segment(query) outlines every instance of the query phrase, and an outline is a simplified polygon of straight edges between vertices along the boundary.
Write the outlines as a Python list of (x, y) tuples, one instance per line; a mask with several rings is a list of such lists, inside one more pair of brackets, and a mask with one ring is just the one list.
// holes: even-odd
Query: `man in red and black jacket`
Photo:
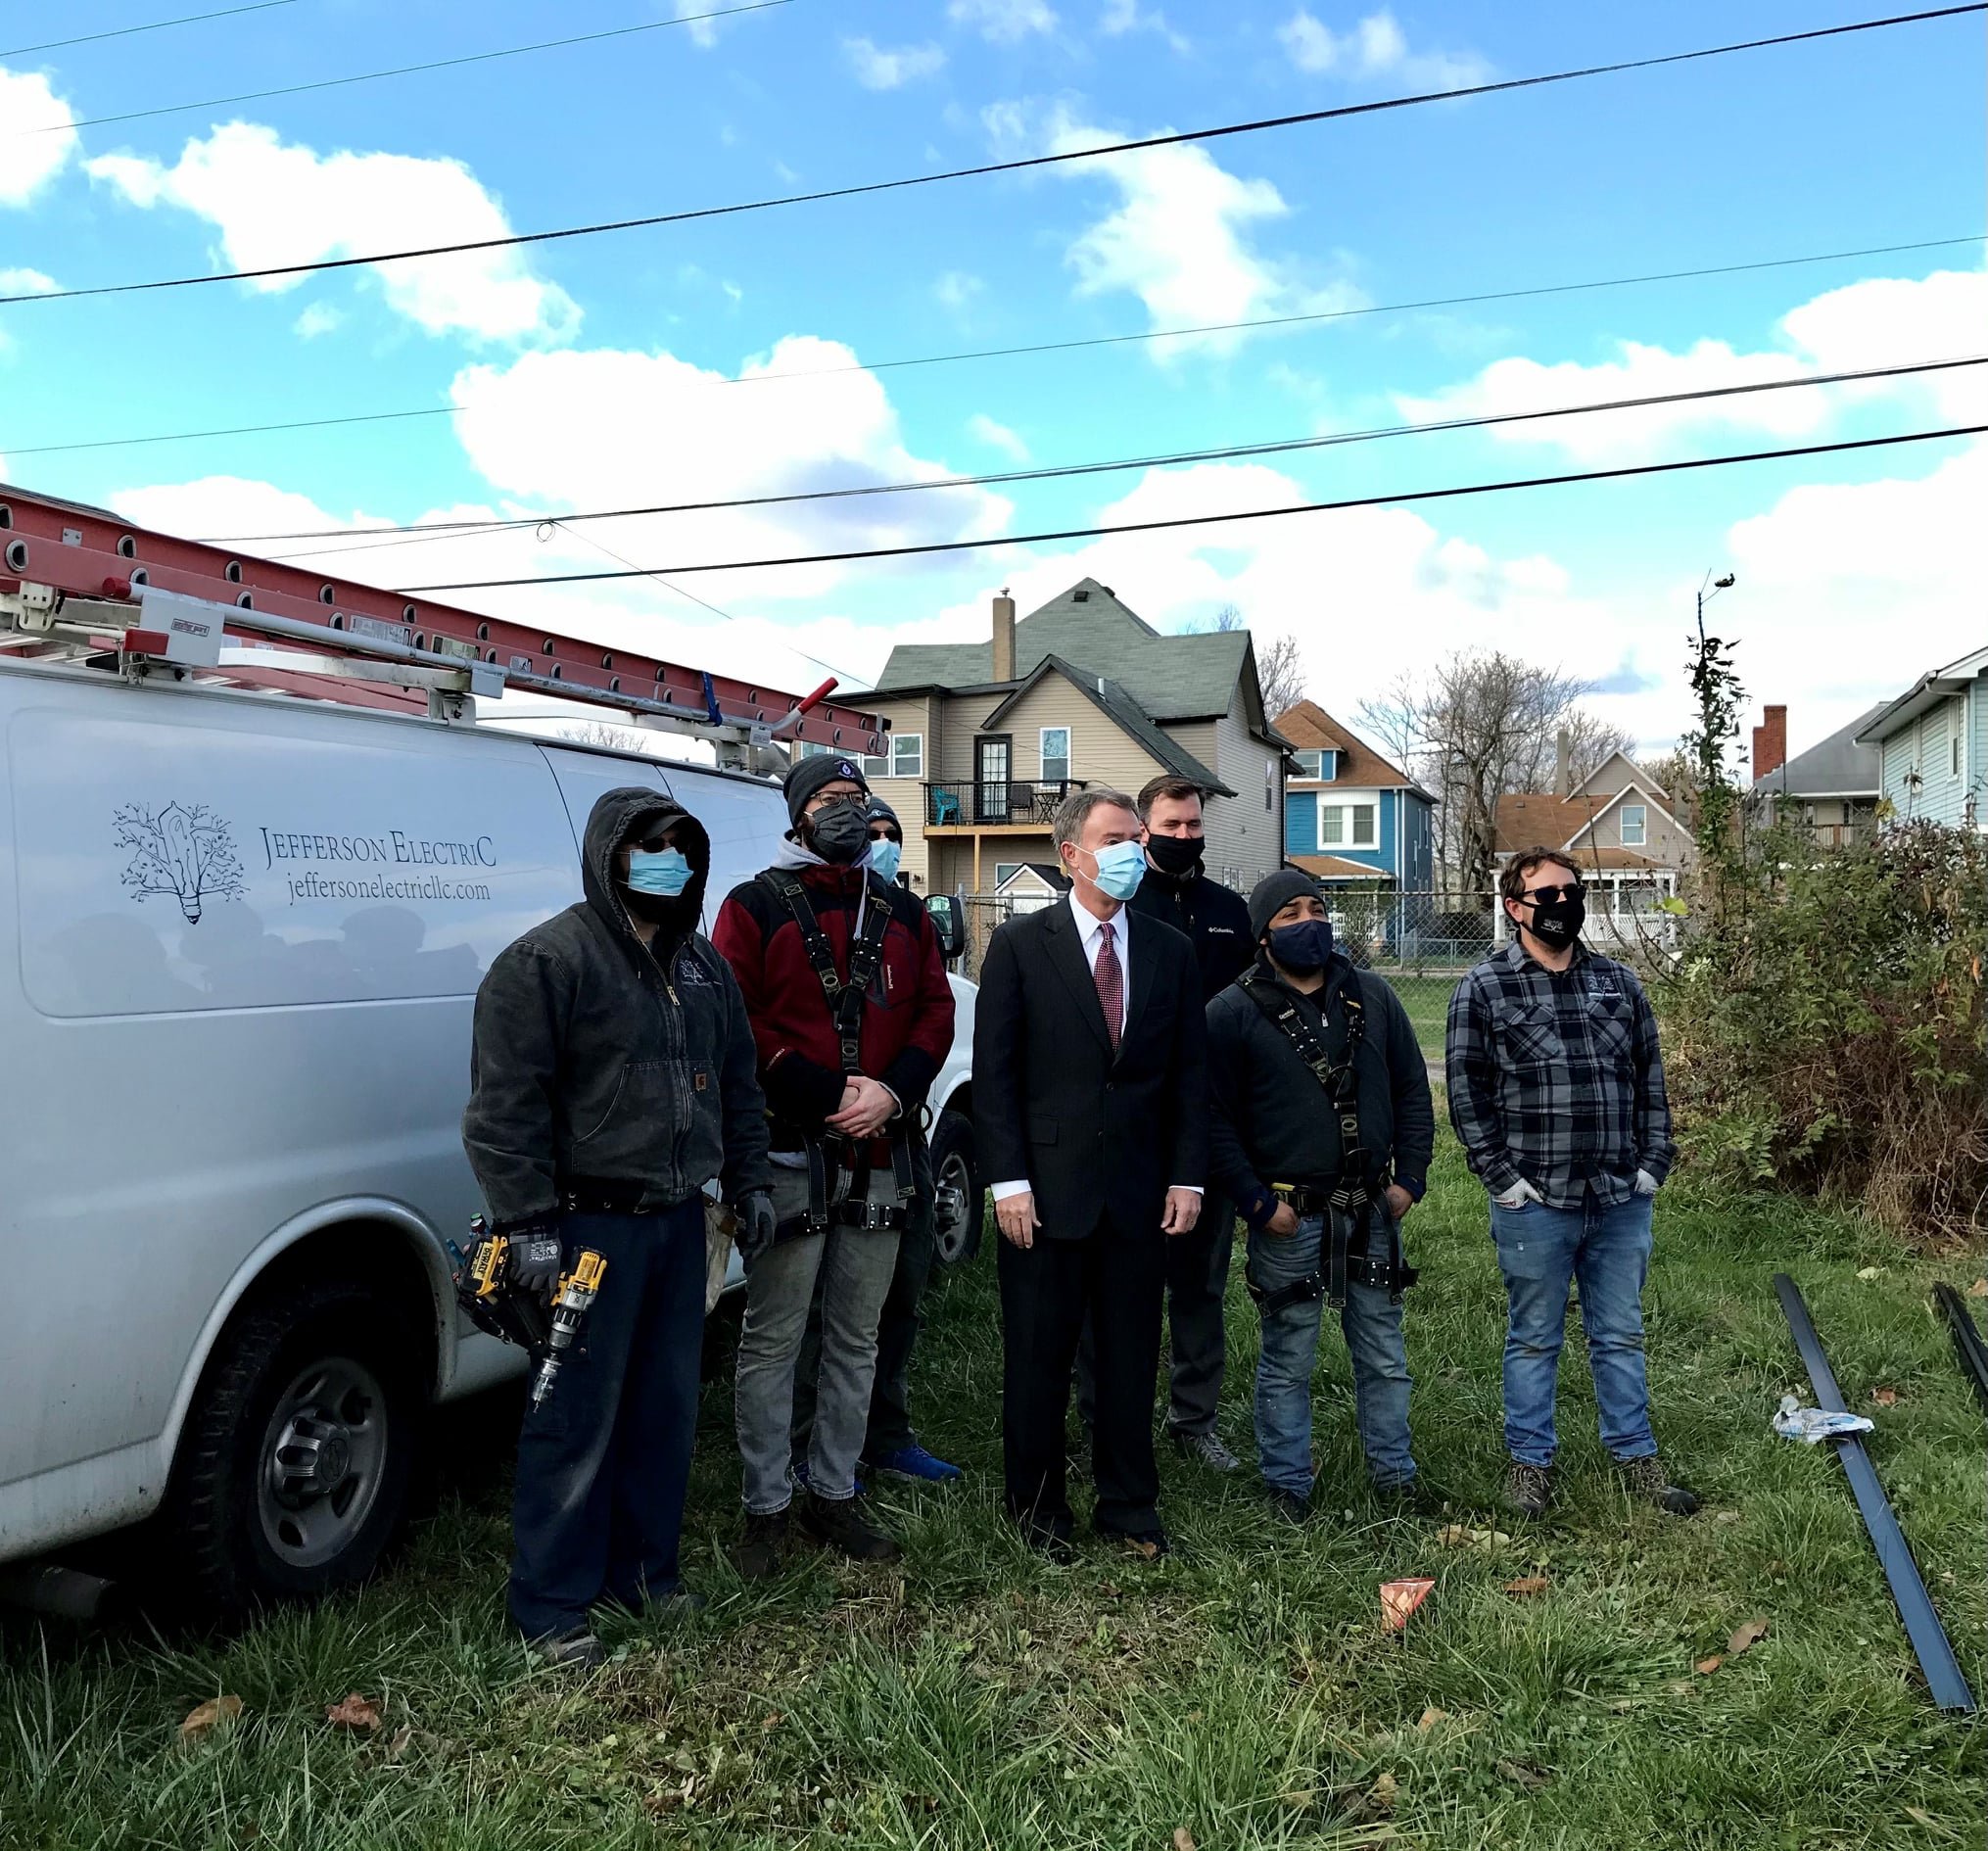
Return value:
[(747, 1303), (738, 1351), (734, 1415), (744, 1470), (745, 1533), (734, 1558), (747, 1579), (774, 1573), (787, 1550), (794, 1485), (789, 1467), (796, 1365), (819, 1282), (822, 1342), (800, 1523), (811, 1535), (861, 1560), (894, 1560), (898, 1545), (868, 1523), (855, 1505), (855, 1471), (866, 1438), (882, 1307), (892, 1283), (902, 1232), (916, 1212), (913, 1151), (927, 1091), (952, 1045), (954, 1006), (935, 930), (918, 900), (871, 871), (867, 785), (856, 760), (832, 755), (797, 759), (784, 783), (791, 828), (773, 868), (732, 891), (711, 935), (737, 977), (752, 1029), (772, 1128), (777, 1239), (746, 1254)]

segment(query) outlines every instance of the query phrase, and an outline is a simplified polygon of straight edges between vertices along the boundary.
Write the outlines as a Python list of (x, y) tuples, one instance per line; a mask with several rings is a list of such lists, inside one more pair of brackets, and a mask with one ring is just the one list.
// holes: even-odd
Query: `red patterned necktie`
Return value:
[(1118, 1049), (1122, 1030), (1123, 1001), (1122, 971), (1113, 947), (1114, 928), (1109, 922), (1100, 926), (1100, 941), (1094, 971), (1094, 980), (1110, 1042), (1114, 1053)]

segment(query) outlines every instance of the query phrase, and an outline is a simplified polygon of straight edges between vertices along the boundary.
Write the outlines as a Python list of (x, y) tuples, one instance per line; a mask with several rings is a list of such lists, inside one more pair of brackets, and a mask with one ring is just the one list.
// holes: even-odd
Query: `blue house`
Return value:
[(1926, 819), (1954, 827), (1988, 830), (1988, 646), (1920, 677), (1909, 690), (1871, 715), (1859, 734), (1858, 743), (1876, 746), (1880, 755), (1880, 799), (1899, 820)]
[(1389, 762), (1310, 700), (1302, 700), (1277, 718), (1273, 729), (1292, 741), (1299, 775), (1287, 779), (1285, 797), (1285, 861), (1315, 876), (1328, 889), (1373, 892), (1429, 892), (1434, 886), (1432, 796), (1399, 768)]

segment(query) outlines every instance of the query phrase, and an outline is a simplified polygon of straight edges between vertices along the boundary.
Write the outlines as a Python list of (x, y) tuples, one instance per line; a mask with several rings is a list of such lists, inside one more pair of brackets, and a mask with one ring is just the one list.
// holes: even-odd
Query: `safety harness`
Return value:
[[(897, 1201), (893, 1204), (872, 1204), (868, 1199), (872, 1169), (869, 1140), (853, 1141), (828, 1131), (798, 1133), (807, 1161), (809, 1184), (807, 1212), (779, 1224), (777, 1242), (840, 1226), (869, 1231), (898, 1231), (907, 1226), (916, 1192), (910, 1145), (910, 1114), (888, 1135)], [(881, 967), (884, 939), (891, 918), (888, 888), (867, 876), (862, 928), (850, 936), (846, 980), (836, 970), (831, 943), (822, 927), (801, 878), (790, 870), (773, 869), (760, 877), (787, 909), (801, 933), (805, 957), (819, 979), (838, 1042), (841, 1070), (846, 1078), (861, 1075), (860, 1041), (865, 1000)], [(834, 1187), (846, 1168), (850, 1182), (840, 1202), (833, 1199)]]
[[(1320, 1085), (1338, 1120), (1341, 1148), (1340, 1173), (1333, 1185), (1272, 1184), (1273, 1192), (1300, 1215), (1316, 1213), (1325, 1216), (1324, 1269), (1273, 1289), (1261, 1287), (1246, 1267), (1246, 1286), (1266, 1320), (1296, 1303), (1323, 1297), (1334, 1309), (1346, 1305), (1348, 1280), (1387, 1290), (1395, 1304), (1419, 1275), (1405, 1260), (1397, 1222), (1386, 1213), (1380, 1195), (1386, 1184), (1385, 1166), (1371, 1166), (1361, 1137), (1357, 1061), (1367, 1026), (1356, 974), (1339, 992), (1347, 1025), (1343, 1059), (1335, 1065), (1292, 994), (1258, 965), (1238, 979), (1243, 991), (1287, 1039)], [(1386, 1234), (1385, 1252), (1375, 1255), (1373, 1233), (1377, 1224)]]

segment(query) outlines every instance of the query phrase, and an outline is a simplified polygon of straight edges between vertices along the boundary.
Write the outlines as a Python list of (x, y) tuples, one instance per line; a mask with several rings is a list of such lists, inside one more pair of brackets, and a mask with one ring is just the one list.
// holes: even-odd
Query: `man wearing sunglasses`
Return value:
[(1577, 1280), (1602, 1439), (1631, 1494), (1678, 1516), (1696, 1510), (1696, 1496), (1669, 1480), (1649, 1420), (1641, 1301), (1650, 1254), (1653, 1201), (1675, 1156), (1654, 1014), (1633, 971), (1584, 945), (1585, 891), (1580, 872), (1557, 850), (1541, 845), (1512, 857), (1500, 878), (1501, 903), (1517, 936), (1479, 964), (1456, 987), (1447, 1014), (1446, 1076), (1451, 1121), (1472, 1168), (1490, 1191), (1491, 1227), (1509, 1304), (1503, 1371), (1508, 1505), (1524, 1516), (1540, 1515), (1552, 1498), (1557, 1371), (1571, 1282)]
[(630, 1609), (672, 1602), (679, 1590), (679, 1542), (696, 1418), (705, 1301), (704, 1184), (719, 1176), (744, 1241), (773, 1234), (767, 1125), (745, 1005), (727, 964), (697, 929), (711, 848), (705, 828), (653, 785), (609, 790), (592, 808), (583, 839), (584, 900), (528, 932), (496, 958), (476, 997), (464, 1145), (497, 1233), (507, 1238), (507, 1284), (550, 1302), (562, 1275), (589, 1249), (606, 1260), (598, 1294), (548, 1396), (527, 1412), (518, 1445), (509, 1613), (546, 1663), (590, 1668), (605, 1658), (588, 1614), (603, 1598)]

